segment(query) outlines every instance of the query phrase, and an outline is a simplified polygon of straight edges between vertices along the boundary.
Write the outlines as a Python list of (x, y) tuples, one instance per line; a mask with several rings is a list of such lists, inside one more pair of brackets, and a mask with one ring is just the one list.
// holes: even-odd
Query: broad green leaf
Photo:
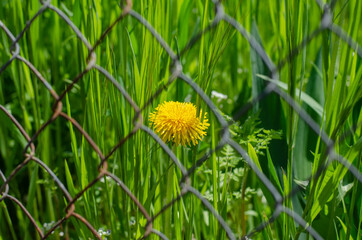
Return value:
[(316, 193), (315, 200), (313, 203), (311, 210), (311, 220), (312, 222), (315, 218), (323, 208), (326, 203), (331, 200), (332, 200), (333, 194), (338, 185), (337, 185), (333, 182), (334, 170), (333, 166), (329, 166), (326, 171), (323, 180), (321, 184)]
[[(312, 109), (321, 117), (322, 117), (323, 113), (323, 107), (315, 100), (310, 96), (298, 88), (296, 88), (296, 90), (295, 94), (298, 95), (300, 94), (301, 96), (302, 101), (304, 102)], [(264, 80), (275, 83), (275, 84), (281, 88), (286, 91), (288, 90), (288, 85), (285, 83), (278, 80), (274, 80), (268, 77), (268, 76), (257, 74), (258, 77)]]
[[(299, 180), (303, 180), (307, 179), (311, 176), (312, 172), (313, 154), (312, 156), (311, 152), (315, 151), (315, 147), (317, 143), (319, 137), (302, 118), (298, 117), (297, 127), (296, 131), (293, 155), (293, 168), (294, 178)], [(318, 73), (322, 70), (321, 51), (319, 51), (315, 60), (314, 64), (304, 91), (302, 93), (298, 92), (298, 88), (296, 91), (297, 97), (300, 93), (301, 98), (308, 95), (322, 106), (324, 105), (324, 95), (320, 93), (323, 89), (323, 83), (322, 74)], [(322, 117), (309, 107), (306, 102), (302, 102), (301, 106), (313, 119), (313, 120), (319, 124), (322, 124)]]

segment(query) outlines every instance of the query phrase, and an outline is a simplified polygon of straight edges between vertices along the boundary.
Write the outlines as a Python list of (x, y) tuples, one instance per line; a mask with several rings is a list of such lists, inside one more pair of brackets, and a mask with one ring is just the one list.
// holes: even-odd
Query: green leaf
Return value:
[(248, 153), (250, 157), (254, 162), (256, 164), (260, 171), (262, 171), (257, 155), (253, 147), (249, 142), (248, 144)]
[(280, 193), (283, 193), (283, 189), (282, 188), (276, 172), (275, 167), (271, 158), (268, 147), (266, 150), (267, 153), (268, 167), (271, 178), (271, 179), (275, 185), (276, 183), (277, 188), (279, 189)]
[(70, 194), (72, 195), (70, 196), (75, 196), (75, 195), (77, 192), (74, 186), (74, 185), (71, 172), (70, 173), (69, 167), (67, 161), (68, 160), (64, 160), (65, 166), (64, 165), (65, 169), (65, 174), (67, 185), (67, 189), (68, 189)]
[(337, 187), (334, 183), (333, 180), (334, 172), (334, 168), (331, 166), (329, 166), (326, 171), (322, 182), (321, 182), (315, 197), (316, 200), (313, 203), (311, 210), (311, 220), (312, 222), (315, 218), (323, 208), (325, 204), (331, 200), (332, 200), (333, 194), (332, 194), (336, 188)]
[[(345, 238), (344, 239), (346, 238), (347, 228), (346, 226), (340, 218), (341, 217), (336, 216), (336, 217), (339, 221), (342, 226), (343, 232), (343, 236), (341, 236)], [(353, 237), (351, 236), (350, 235), (349, 240), (353, 240)]]
[[(298, 88), (296, 88), (295, 94), (298, 95), (300, 94), (301, 96), (301, 100), (305, 103), (312, 109), (321, 117), (322, 117), (323, 113), (323, 107), (314, 99), (306, 93), (302, 91)], [(285, 83), (278, 80), (274, 80), (265, 75), (257, 74), (257, 78), (258, 77), (264, 80), (275, 83), (278, 86), (283, 89), (283, 90), (288, 91), (288, 85)]]

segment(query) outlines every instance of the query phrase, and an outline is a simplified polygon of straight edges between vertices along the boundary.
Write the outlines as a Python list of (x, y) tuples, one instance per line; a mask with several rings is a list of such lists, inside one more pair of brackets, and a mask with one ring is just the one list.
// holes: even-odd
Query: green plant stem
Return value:
[(244, 162), (244, 172), (242, 184), (241, 197), (241, 202), (242, 200), (241, 207), (241, 220), (242, 234), (245, 235), (246, 235), (246, 229), (245, 212), (245, 196), (246, 186), (248, 175), (248, 173), (250, 169), (246, 162), (245, 164)]
[(7, 209), (7, 207), (4, 201), (2, 203), (1, 201), (1, 206), (3, 209), (6, 221), (8, 225), (8, 228), (11, 234), (12, 239), (17, 240), (16, 234), (15, 233), (14, 226), (11, 220), (9, 213)]
[[(350, 219), (349, 223), (347, 227), (346, 239), (350, 239), (351, 229), (352, 228), (351, 224), (353, 220), (353, 215), (355, 211), (355, 209), (354, 211), (357, 194), (358, 184), (359, 184), (357, 179), (355, 178), (353, 182), (353, 185), (352, 194), (350, 206), (349, 213), (349, 219)], [(359, 169), (360, 169), (362, 157), (362, 153), (360, 150), (359, 154), (356, 168)]]
[[(218, 166), (216, 155), (216, 153), (212, 153), (212, 173), (213, 193), (213, 208), (214, 206), (216, 212), (218, 212), (218, 204), (219, 200), (218, 187), (219, 186), (218, 175), (219, 171)], [(215, 135), (215, 125), (214, 118), (215, 117), (211, 116), (211, 141), (211, 145), (212, 149), (215, 149), (216, 144)], [(213, 218), (213, 227), (214, 237), (218, 236), (218, 223), (215, 218), (214, 220)]]
[[(174, 172), (175, 166), (176, 165), (172, 164), (168, 171), (167, 178), (167, 184), (168, 182), (166, 193), (166, 203), (171, 202), (173, 197), (174, 191)], [(172, 208), (174, 207), (170, 207), (169, 209), (165, 211), (165, 216), (164, 231), (166, 236), (170, 239), (172, 239), (172, 232), (171, 228), (172, 216)], [(174, 143), (172, 146), (172, 149), (175, 154), (177, 154), (177, 147)]]

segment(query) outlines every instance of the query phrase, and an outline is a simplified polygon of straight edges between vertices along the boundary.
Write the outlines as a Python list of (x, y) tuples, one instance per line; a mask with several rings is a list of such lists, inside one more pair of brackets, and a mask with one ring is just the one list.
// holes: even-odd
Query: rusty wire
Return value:
[[(86, 226), (98, 240), (103, 238), (86, 218), (76, 212), (75, 203), (85, 192), (103, 178), (107, 176), (115, 182), (134, 203), (147, 221), (144, 231), (143, 239), (153, 233), (163, 239), (167, 239), (166, 235), (153, 227), (153, 221), (174, 204), (187, 194), (194, 194), (216, 218), (230, 239), (235, 239), (235, 235), (226, 222), (206, 199), (191, 184), (190, 176), (210, 157), (212, 153), (222, 148), (227, 143), (246, 160), (250, 167), (271, 193), (276, 203), (275, 210), (270, 218), (244, 237), (246, 239), (260, 231), (278, 218), (281, 213), (285, 213), (298, 223), (316, 239), (322, 239), (320, 235), (300, 216), (293, 210), (283, 206), (284, 200), (297, 193), (299, 189), (295, 188), (288, 195), (283, 197), (275, 187), (253, 162), (247, 152), (237, 143), (231, 139), (228, 128), (230, 124), (224, 118), (210, 99), (198, 85), (183, 73), (179, 57), (144, 17), (132, 9), (132, 1), (128, 0), (124, 6), (121, 14), (103, 33), (93, 46), (62, 10), (51, 4), (51, 0), (40, 1), (42, 6), (38, 11), (26, 24), (23, 30), (16, 37), (0, 19), (0, 27), (11, 41), (11, 58), (0, 67), (0, 75), (15, 60), (21, 61), (31, 70), (49, 92), (54, 99), (53, 112), (52, 116), (30, 137), (16, 119), (4, 106), (0, 105), (0, 109), (7, 116), (26, 139), (27, 144), (23, 151), (25, 160), (21, 163), (6, 177), (0, 169), (0, 177), (3, 183), (0, 187), (0, 202), (7, 199), (17, 204), (30, 221), (38, 233), (41, 239), (45, 239), (71, 217), (76, 218)], [(201, 97), (216, 117), (222, 128), (222, 137), (216, 148), (212, 149), (196, 162), (196, 164), (188, 169), (182, 164), (173, 152), (152, 129), (143, 124), (141, 113), (151, 102), (175, 80), (185, 82)], [(153, 36), (166, 52), (171, 59), (172, 63), (171, 75), (166, 85), (162, 86), (147, 100), (145, 105), (140, 107), (133, 100), (128, 93), (107, 70), (96, 64), (96, 57), (95, 50), (118, 23), (127, 16), (129, 16), (140, 22)], [(139, 130), (143, 131), (155, 140), (181, 172), (182, 176), (179, 183), (181, 191), (179, 195), (163, 206), (161, 210), (151, 217), (140, 201), (118, 177), (109, 171), (107, 161), (111, 155), (135, 134)], [(130, 133), (116, 144), (109, 153), (104, 154), (90, 136), (77, 121), (62, 111), (62, 101), (80, 79), (92, 69), (97, 71), (113, 84), (134, 110), (136, 116), (133, 122), (133, 128)], [(86, 47), (88, 51), (87, 63), (85, 69), (77, 75), (64, 91), (58, 94), (30, 61), (21, 56), (19, 42), (36, 18), (49, 9), (54, 12), (69, 25), (74, 33)], [(87, 141), (91, 147), (97, 154), (101, 160), (98, 170), (98, 176), (73, 197), (64, 185), (49, 167), (42, 160), (35, 156), (36, 147), (34, 142), (42, 131), (55, 121), (58, 117), (62, 117), (71, 123)], [(47, 232), (41, 230), (34, 218), (20, 201), (9, 193), (9, 183), (20, 170), (30, 163), (34, 162), (43, 168), (49, 175), (61, 190), (67, 201), (66, 212)], [(215, 7), (215, 16), (210, 25), (195, 35), (180, 52), (181, 56), (187, 51), (207, 32), (214, 28), (223, 21), (235, 28), (248, 42), (261, 58), (269, 70), (271, 79), (278, 80), (278, 74), (282, 67), (292, 59), (312, 40), (324, 31), (330, 31), (334, 33), (344, 41), (362, 58), (362, 48), (337, 25), (332, 20), (329, 5), (317, 0), (317, 4), (324, 11), (320, 26), (309, 35), (276, 66), (270, 59), (266, 52), (254, 38), (240, 23), (224, 12), (223, 5), (218, 1), (214, 1)], [(332, 161), (337, 161), (345, 166), (358, 181), (362, 183), (362, 176), (357, 168), (352, 165), (345, 159), (334, 151), (334, 144), (332, 140), (310, 116), (287, 94), (279, 89), (274, 82), (270, 82), (262, 93), (241, 108), (233, 119), (238, 119), (250, 109), (253, 105), (271, 93), (275, 93), (285, 100), (315, 133), (320, 135), (323, 142), (328, 146), (325, 154), (331, 158), (310, 178), (318, 178), (321, 174)]]

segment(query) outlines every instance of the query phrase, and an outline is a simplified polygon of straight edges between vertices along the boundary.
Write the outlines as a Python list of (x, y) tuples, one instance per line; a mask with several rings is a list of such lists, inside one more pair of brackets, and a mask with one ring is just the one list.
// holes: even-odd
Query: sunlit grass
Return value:
[[(325, 153), (327, 146), (285, 100), (273, 93), (257, 103), (230, 127), (232, 137), (248, 152), (252, 159), (282, 195), (287, 196), (292, 188), (299, 187), (299, 192), (282, 202), (301, 216), (325, 239), (359, 239), (361, 226), (361, 184), (340, 164), (334, 162), (317, 178), (308, 179), (330, 159)], [(260, 94), (270, 81), (270, 72), (260, 56), (232, 26), (223, 21), (206, 33), (187, 50), (183, 52), (189, 41), (210, 24), (215, 15), (213, 1), (171, 0), (148, 1), (142, 0), (133, 2), (133, 9), (145, 18), (180, 57), (184, 73), (199, 85), (228, 120), (249, 101)], [(362, 73), (361, 60), (355, 50), (327, 29), (312, 40), (280, 70), (278, 86), (292, 97), (335, 142), (335, 151), (361, 170)], [(229, 145), (214, 153), (190, 177), (191, 184), (209, 200), (214, 208), (226, 221), (238, 238), (247, 234), (272, 215), (275, 210), (275, 200), (247, 164)], [(167, 83), (172, 73), (172, 59), (147, 29), (133, 17), (127, 16), (118, 23), (95, 50), (97, 64), (106, 69), (127, 92), (138, 106), (144, 107), (157, 90)], [(269, 1), (222, 1), (225, 11), (243, 25), (250, 34), (259, 42), (275, 65), (281, 63), (287, 55), (320, 26), (322, 11), (315, 1)], [(181, 192), (179, 184), (182, 174), (155, 140), (140, 129), (108, 158), (109, 171), (123, 181), (152, 217)], [(105, 155), (133, 130), (136, 112), (112, 83), (94, 68), (81, 78), (63, 100), (63, 111), (75, 119), (90, 136)], [(20, 54), (35, 66), (59, 95), (66, 88), (87, 65), (88, 51), (69, 26), (53, 11), (48, 9), (36, 19), (20, 41)], [(98, 176), (99, 157), (86, 140), (69, 121), (58, 118), (40, 134), (36, 141), (36, 156), (49, 166), (74, 196)], [(75, 205), (76, 212), (88, 220), (93, 227), (109, 235), (107, 239), (138, 239), (143, 236), (147, 221), (133, 202), (112, 179), (105, 177), (85, 192)], [(27, 66), (15, 59), (8, 68), (0, 74), (0, 104), (12, 113), (31, 137), (52, 116), (54, 100), (49, 92)], [(36, 164), (31, 162), (10, 181), (10, 194), (19, 199), (44, 231), (65, 215), (66, 200), (52, 178)], [(153, 221), (153, 228), (163, 233), (170, 239), (226, 239), (225, 231), (197, 197), (188, 194)], [(217, 118), (192, 88), (180, 79), (176, 79), (141, 112), (144, 124), (153, 128), (149, 116), (164, 101), (193, 102), (201, 113), (207, 112), (210, 125), (200, 141), (190, 146), (177, 146), (167, 143), (183, 165), (190, 169), (205, 153), (219, 145), (222, 130)], [(59, 8), (70, 18), (92, 45), (122, 12), (119, 1), (54, 0), (50, 3)], [(27, 142), (6, 115), (0, 112), (0, 168), (7, 177), (24, 159), (22, 151)], [(0, 239), (40, 239), (30, 222), (18, 206), (10, 201), (0, 202)], [(38, 0), (6, 0), (0, 2), (0, 19), (16, 37), (41, 6)], [(333, 12), (333, 20), (358, 43), (362, 45), (361, 26), (362, 0), (337, 0)], [(271, 239), (308, 238), (308, 233), (289, 216), (282, 214), (273, 223), (255, 235), (252, 239)], [(62, 234), (72, 239), (95, 238), (84, 224), (72, 217), (51, 235), (50, 239), (63, 239)], [(0, 52), (0, 66), (11, 58), (11, 42), (1, 29)], [(150, 239), (159, 239), (154, 234)]]

